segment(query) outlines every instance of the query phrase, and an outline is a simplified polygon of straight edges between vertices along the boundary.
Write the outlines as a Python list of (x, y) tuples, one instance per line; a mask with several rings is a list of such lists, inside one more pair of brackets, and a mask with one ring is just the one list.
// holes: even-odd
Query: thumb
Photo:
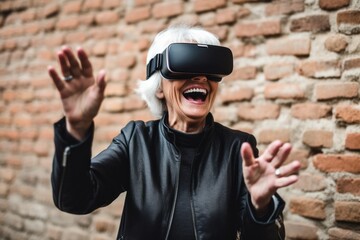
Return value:
[(253, 165), (254, 161), (255, 161), (253, 151), (249, 143), (245, 142), (244, 142), (241, 147), (241, 155), (244, 163), (246, 167)]
[(104, 92), (106, 86), (106, 82), (105, 78), (106, 74), (105, 70), (100, 70), (97, 76), (95, 82), (96, 80), (96, 84), (98, 87), (99, 92), (102, 93)]

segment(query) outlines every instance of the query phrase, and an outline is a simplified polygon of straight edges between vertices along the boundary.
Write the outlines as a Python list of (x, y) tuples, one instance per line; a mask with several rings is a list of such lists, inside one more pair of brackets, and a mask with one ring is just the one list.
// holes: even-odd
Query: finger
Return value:
[(56, 71), (52, 66), (48, 66), (48, 72), (53, 81), (55, 85), (58, 90), (59, 91), (63, 91), (61, 90), (65, 88), (64, 80), (63, 82), (62, 80), (59, 76)]
[(289, 175), (291, 176), (283, 177), (279, 178), (275, 180), (275, 186), (277, 189), (280, 188), (286, 187), (292, 184), (293, 184), (298, 181), (299, 177), (296, 175)]
[(96, 79), (96, 84), (98, 87), (99, 92), (102, 94), (103, 94), (106, 86), (105, 74), (106, 76), (105, 70), (101, 70), (98, 75)]
[(282, 146), (279, 150), (276, 156), (271, 163), (276, 168), (277, 168), (283, 164), (288, 157), (290, 153), (292, 148), (291, 144), (287, 143), (286, 143), (282, 145)]
[(73, 52), (69, 47), (65, 46), (63, 48), (64, 55), (65, 54), (70, 65), (69, 69), (71, 74), (76, 78), (82, 77), (81, 76), (81, 71), (80, 66)]
[(276, 140), (269, 144), (269, 145), (261, 156), (265, 161), (270, 162), (272, 161), (277, 154), (279, 150), (283, 144), (280, 140)]
[(71, 75), (71, 74), (68, 61), (66, 56), (64, 52), (62, 51), (57, 52), (58, 58), (63, 76), (67, 76)]
[(300, 162), (295, 160), (295, 161), (292, 162), (286, 165), (285, 165), (280, 168), (279, 169), (281, 173), (281, 176), (288, 176), (292, 174), (298, 174), (299, 169), (300, 171), (301, 166)]
[(244, 164), (248, 167), (252, 165), (255, 161), (253, 151), (249, 143), (245, 142), (244, 142), (241, 147), (241, 154)]
[(92, 77), (93, 73), (92, 65), (90, 61), (89, 60), (88, 56), (85, 51), (81, 48), (80, 49), (79, 47), (77, 52), (80, 60), (82, 70), (82, 74), (86, 77)]

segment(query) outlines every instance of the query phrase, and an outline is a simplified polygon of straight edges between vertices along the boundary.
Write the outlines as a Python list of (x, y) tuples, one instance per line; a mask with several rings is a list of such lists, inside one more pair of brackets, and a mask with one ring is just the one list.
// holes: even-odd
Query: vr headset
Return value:
[(154, 58), (153, 57), (147, 65), (147, 79), (158, 70), (164, 78), (172, 80), (181, 79), (189, 79), (198, 76), (205, 76), (210, 80), (218, 82), (225, 76), (230, 74), (233, 69), (233, 56), (231, 50), (225, 47), (213, 45), (190, 43), (171, 43), (161, 54), (157, 54)]

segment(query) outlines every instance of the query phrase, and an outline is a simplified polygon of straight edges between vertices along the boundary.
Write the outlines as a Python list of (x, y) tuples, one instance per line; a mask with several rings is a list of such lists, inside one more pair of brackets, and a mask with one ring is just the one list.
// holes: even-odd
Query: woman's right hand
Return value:
[[(66, 120), (66, 125), (67, 131), (77, 139), (80, 140), (84, 138), (87, 131), (91, 125), (94, 118), (97, 114), (99, 110), (104, 97), (104, 92), (106, 84), (105, 79), (105, 71), (101, 70), (95, 79), (93, 75), (93, 71), (91, 63), (85, 51), (81, 47), (77, 51), (77, 59), (72, 50), (68, 47), (64, 46), (57, 54), (62, 74), (64, 78), (62, 78), (52, 66), (48, 66), (48, 72), (60, 94)], [(63, 80), (70, 76), (72, 80)]]

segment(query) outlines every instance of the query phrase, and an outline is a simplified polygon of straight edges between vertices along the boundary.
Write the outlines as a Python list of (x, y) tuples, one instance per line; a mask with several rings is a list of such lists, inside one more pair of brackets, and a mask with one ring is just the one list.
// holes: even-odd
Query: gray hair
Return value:
[[(148, 63), (156, 54), (161, 53), (172, 43), (181, 42), (192, 42), (204, 44), (220, 45), (218, 38), (213, 34), (201, 28), (197, 27), (192, 27), (186, 26), (180, 25), (182, 26), (173, 26), (166, 29), (157, 34), (153, 42), (148, 51), (146, 63)], [(147, 104), (151, 112), (155, 117), (160, 118), (165, 110), (166, 110), (166, 106), (164, 102), (156, 96), (156, 92), (161, 88), (161, 82), (162, 78), (161, 74), (158, 70), (148, 79), (139, 81), (136, 91), (140, 96)]]

